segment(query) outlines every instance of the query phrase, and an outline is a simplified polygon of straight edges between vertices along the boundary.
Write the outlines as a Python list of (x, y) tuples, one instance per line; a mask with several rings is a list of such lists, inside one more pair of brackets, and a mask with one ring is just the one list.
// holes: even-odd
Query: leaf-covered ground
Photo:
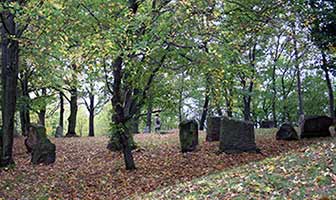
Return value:
[(295, 152), (287, 153), (277, 157), (272, 158), (268, 158), (260, 162), (252, 163), (233, 169), (226, 170), (222, 172), (203, 177), (195, 180), (179, 184), (173, 187), (168, 187), (137, 198), (135, 199), (247, 199), (285, 199), (336, 199), (336, 151), (335, 138), (330, 141), (325, 141), (318, 144), (302, 148), (299, 152)]
[[(303, 140), (291, 142), (275, 141), (273, 134), (257, 134), (257, 145), (262, 150), (262, 154), (246, 153), (238, 155), (217, 154), (218, 142), (210, 143), (204, 142), (205, 135), (201, 132), (201, 144), (196, 152), (184, 154), (180, 152), (177, 132), (165, 135), (137, 135), (135, 139), (141, 148), (133, 152), (138, 170), (129, 172), (124, 169), (122, 154), (108, 151), (106, 147), (108, 137), (82, 138), (73, 138), (51, 139), (57, 145), (57, 160), (55, 164), (48, 166), (34, 166), (30, 164), (30, 157), (26, 154), (22, 138), (15, 140), (15, 155), (16, 167), (10, 169), (0, 170), (0, 198), (7, 199), (120, 199), (139, 196), (158, 189), (184, 182), (220, 171), (267, 158), (276, 156), (289, 151), (299, 151), (304, 147), (316, 143), (322, 139)], [(254, 170), (260, 170), (251, 166), (251, 179)], [(259, 181), (255, 184), (265, 184)], [(275, 166), (274, 170), (278, 170)]]

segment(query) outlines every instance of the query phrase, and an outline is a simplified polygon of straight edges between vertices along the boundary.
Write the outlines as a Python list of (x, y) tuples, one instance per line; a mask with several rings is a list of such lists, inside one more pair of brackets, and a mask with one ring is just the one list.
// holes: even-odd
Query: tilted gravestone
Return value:
[(231, 119), (227, 117), (223, 117), (221, 121), (220, 140), (220, 152), (231, 153), (253, 152), (257, 152), (261, 151), (256, 147), (255, 139), (254, 126), (252, 122), (236, 120), (235, 119)]
[(326, 116), (305, 116), (300, 125), (301, 138), (320, 137), (324, 137), (331, 136), (329, 129), (329, 127), (333, 125), (333, 121), (335, 121), (331, 118)]
[(59, 126), (57, 126), (55, 136), (56, 138), (60, 138), (63, 137), (63, 127)]
[(50, 141), (47, 137), (46, 132), (46, 130), (44, 126), (40, 125), (31, 124), (29, 128), (28, 136), (25, 140), (25, 144), (29, 153), (31, 153), (31, 162), (34, 164), (41, 164), (39, 163), (47, 164), (51, 164), (55, 162), (56, 158), (56, 146), (52, 143)]
[(292, 125), (288, 123), (284, 123), (284, 125), (283, 123), (278, 131), (277, 130), (276, 136), (276, 140), (297, 140), (299, 139), (298, 135), (296, 131)]
[(262, 121), (260, 127), (261, 128), (274, 128), (275, 126), (275, 125), (274, 121), (268, 120), (264, 121)]
[(207, 122), (206, 140), (206, 141), (210, 142), (215, 141), (219, 141), (220, 135), (220, 130), (221, 118), (219, 117), (208, 117)]
[(181, 148), (182, 153), (186, 152), (190, 152), (195, 150), (199, 142), (198, 141), (198, 124), (196, 120), (184, 120), (186, 121), (182, 121), (179, 126), (179, 136)]

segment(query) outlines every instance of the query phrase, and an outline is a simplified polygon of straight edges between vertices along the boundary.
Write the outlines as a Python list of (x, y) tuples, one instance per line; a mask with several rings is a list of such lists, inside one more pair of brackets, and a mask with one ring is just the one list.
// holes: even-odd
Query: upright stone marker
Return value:
[(206, 137), (206, 141), (210, 142), (215, 141), (219, 141), (220, 136), (220, 132), (221, 118), (219, 117), (208, 117), (207, 122), (207, 129), (206, 133), (207, 133)]
[(59, 126), (57, 126), (55, 136), (56, 138), (60, 138), (63, 137), (63, 127)]
[(190, 152), (195, 150), (198, 144), (198, 124), (196, 120), (184, 120), (186, 121), (182, 121), (179, 126), (179, 134), (181, 149), (182, 152)]
[(329, 131), (332, 137), (336, 137), (336, 126), (334, 125), (335, 126), (330, 126), (329, 129)]
[(41, 125), (32, 125), (34, 124), (30, 125), (28, 135), (25, 141), (25, 144), (29, 153), (31, 153), (31, 162), (34, 164), (39, 164), (41, 163), (46, 164), (50, 164), (55, 162), (56, 156), (56, 146), (52, 143), (50, 141), (47, 137), (45, 127)]
[(268, 120), (264, 121), (262, 121), (260, 127), (261, 128), (274, 128), (275, 126), (275, 125), (274, 121)]
[(276, 140), (299, 140), (298, 135), (296, 131), (292, 125), (288, 123), (284, 123), (277, 132), (276, 135)]
[(320, 137), (324, 137), (331, 136), (329, 129), (329, 127), (333, 125), (333, 119), (329, 117), (325, 116), (309, 116), (307, 117), (305, 116), (300, 125), (301, 137), (301, 138)]
[(254, 126), (252, 122), (242, 121), (237, 120), (228, 118), (229, 117), (225, 117), (221, 119), (220, 141), (220, 152), (231, 153), (254, 152), (259, 152), (260, 150), (256, 147), (254, 130)]

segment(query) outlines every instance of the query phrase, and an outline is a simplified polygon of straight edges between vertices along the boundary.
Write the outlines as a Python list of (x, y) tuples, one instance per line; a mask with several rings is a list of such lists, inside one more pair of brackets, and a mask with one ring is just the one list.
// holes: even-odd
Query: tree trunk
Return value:
[[(272, 70), (272, 94), (273, 92), (272, 97), (272, 116), (275, 127), (277, 126), (277, 122), (276, 109), (276, 97), (277, 93), (276, 88), (276, 67), (274, 63)], [(275, 64), (278, 61), (274, 61)]]
[(71, 93), (70, 104), (70, 115), (68, 119), (68, 131), (66, 135), (68, 137), (72, 137), (76, 136), (76, 122), (78, 106), (77, 105), (77, 88), (73, 88), (70, 92)]
[(181, 123), (183, 119), (183, 100), (184, 84), (184, 72), (182, 72), (181, 81), (181, 87), (179, 93), (179, 109), (178, 107), (179, 113), (179, 123)]
[(290, 122), (291, 120), (290, 121), (290, 116), (288, 106), (288, 93), (286, 93), (285, 77), (285, 73), (284, 73), (281, 78), (282, 95), (283, 99), (282, 98), (283, 104), (283, 114), (282, 121), (285, 122)]
[(4, 11), (1, 13), (3, 21), (1, 34), (2, 42), (1, 46), (2, 50), (1, 66), (2, 82), (2, 89), (3, 93), (2, 100), (2, 126), (3, 132), (0, 138), (0, 167), (7, 166), (14, 163), (12, 155), (13, 140), (14, 130), (14, 123), (16, 104), (17, 85), (18, 73), (19, 51), (19, 45), (18, 40), (11, 37), (17, 35), (16, 29), (16, 25), (14, 19), (14, 15), (8, 12)]
[(228, 117), (232, 117), (233, 116), (232, 105), (230, 96), (232, 93), (232, 92), (229, 88), (227, 91), (227, 95), (225, 96), (226, 112), (226, 113)]
[(294, 45), (295, 61), (296, 75), (297, 81), (297, 85), (298, 103), (298, 115), (299, 117), (304, 114), (303, 101), (302, 87), (301, 76), (301, 70), (299, 64), (299, 59), (297, 46), (297, 42), (295, 36), (296, 34), (294, 30)]
[(204, 130), (205, 121), (207, 116), (209, 104), (209, 98), (210, 100), (209, 93), (208, 89), (207, 87), (205, 94), (205, 99), (203, 107), (203, 111), (201, 116), (200, 125), (200, 130)]
[(122, 145), (123, 149), (124, 161), (126, 166), (126, 170), (132, 170), (136, 169), (132, 152), (132, 150), (129, 144), (129, 140), (128, 136), (131, 135), (126, 132), (122, 132), (124, 133), (121, 133), (120, 141)]
[(244, 95), (244, 120), (246, 121), (250, 121), (251, 119), (251, 94), (253, 89), (253, 85), (254, 85), (253, 81), (251, 79), (248, 90), (248, 94), (246, 95)]
[(23, 102), (20, 108), (20, 113), (21, 131), (23, 136), (27, 136), (28, 132), (28, 128), (30, 123), (29, 102), (30, 99), (28, 89), (28, 79), (26, 74), (24, 74), (21, 83), (21, 95), (23, 99)]
[(60, 101), (60, 110), (59, 121), (58, 125), (63, 128), (64, 128), (64, 100), (63, 93), (61, 92), (59, 93)]
[(122, 65), (123, 61), (121, 56), (117, 57), (113, 64), (113, 79), (114, 77), (113, 85), (113, 89), (112, 106), (114, 109), (115, 114), (113, 115), (112, 119), (115, 126), (116, 131), (120, 136), (120, 142), (122, 146), (126, 170), (132, 170), (136, 169), (135, 163), (133, 157), (130, 145), (129, 144), (129, 137), (132, 137), (131, 136), (128, 131), (127, 124), (126, 125), (127, 122), (125, 118), (124, 110), (122, 98), (122, 90), (121, 86), (122, 82)]
[(329, 76), (328, 64), (326, 58), (326, 56), (324, 52), (322, 52), (323, 64), (322, 68), (325, 73), (325, 77), (328, 90), (329, 102), (329, 109), (330, 117), (335, 118), (334, 105), (334, 99), (332, 83)]
[[(46, 110), (46, 104), (44, 104), (42, 109), (40, 110), (38, 114), (39, 120), (39, 124), (43, 125), (44, 126), (45, 126)], [(47, 94), (46, 88), (43, 88), (42, 91), (42, 97), (44, 98)]]
[(251, 111), (250, 106), (250, 100), (249, 102), (248, 97), (244, 97), (244, 110), (243, 112), (244, 116), (244, 120), (246, 121), (250, 121), (251, 115), (250, 116)]
[(94, 100), (94, 96), (91, 92), (89, 95), (90, 101), (89, 116), (89, 135), (90, 137), (94, 137), (94, 119), (95, 115)]
[(152, 127), (152, 102), (151, 100), (148, 104), (147, 108), (146, 123), (146, 131), (149, 133), (151, 133)]
[[(243, 112), (245, 121), (251, 121), (251, 102), (252, 97), (251, 97), (254, 85), (253, 78), (253, 77), (251, 78), (250, 79), (249, 84), (247, 90), (247, 94), (245, 94), (243, 98), (244, 104), (244, 110)], [(255, 70), (256, 50), (257, 43), (255, 43), (252, 48), (249, 52), (249, 56), (250, 64), (252, 68), (252, 70)], [(243, 80), (243, 84), (244, 90), (246, 87), (246, 80)], [(254, 76), (254, 72), (253, 75)], [(245, 91), (246, 93), (246, 90)]]

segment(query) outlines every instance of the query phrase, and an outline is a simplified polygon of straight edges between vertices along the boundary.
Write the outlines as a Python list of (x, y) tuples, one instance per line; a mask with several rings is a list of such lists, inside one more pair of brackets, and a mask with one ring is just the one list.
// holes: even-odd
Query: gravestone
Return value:
[(179, 136), (181, 148), (182, 153), (186, 152), (190, 152), (195, 150), (198, 144), (198, 124), (196, 120), (185, 120), (181, 122), (179, 126)]
[(208, 117), (207, 122), (206, 140), (206, 141), (210, 142), (215, 141), (219, 141), (220, 135), (220, 130), (221, 118), (219, 117)]
[(298, 135), (296, 131), (292, 125), (288, 123), (283, 123), (285, 124), (282, 124), (280, 128), (277, 132), (276, 135), (276, 140), (299, 140)]
[(237, 120), (226, 117), (223, 117), (221, 121), (220, 134), (220, 144), (219, 148), (220, 152), (231, 153), (253, 152), (257, 152), (261, 151), (256, 147), (255, 139), (254, 126), (252, 122), (244, 121)]
[(63, 127), (59, 126), (57, 126), (55, 136), (56, 138), (60, 138), (63, 137)]
[(56, 158), (56, 146), (52, 143), (50, 141), (47, 137), (46, 132), (46, 130), (44, 126), (40, 125), (31, 124), (29, 128), (28, 135), (26, 139), (25, 140), (25, 144), (29, 153), (31, 153), (31, 162), (34, 164), (41, 164), (39, 163), (47, 164), (51, 164), (55, 162)]
[(150, 132), (150, 127), (149, 126), (145, 126), (144, 131), (143, 129), (143, 133), (150, 133), (151, 131)]
[(305, 116), (300, 125), (301, 137), (301, 138), (320, 137), (324, 137), (331, 136), (329, 129), (329, 127), (333, 125), (333, 119), (329, 117), (325, 116)]
[(329, 131), (332, 137), (336, 137), (336, 125), (332, 126), (329, 127)]
[(264, 121), (262, 121), (260, 127), (261, 128), (274, 128), (275, 126), (275, 125), (274, 121), (268, 120)]

